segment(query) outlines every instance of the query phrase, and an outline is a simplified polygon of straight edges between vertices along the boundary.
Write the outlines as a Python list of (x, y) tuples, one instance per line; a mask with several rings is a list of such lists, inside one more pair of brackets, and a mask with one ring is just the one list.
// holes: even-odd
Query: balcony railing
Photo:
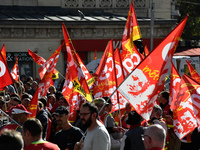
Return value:
[[(65, 8), (129, 8), (131, 3), (131, 0), (62, 0), (62, 7)], [(149, 7), (149, 0), (134, 0), (134, 4), (135, 8), (145, 8)]]

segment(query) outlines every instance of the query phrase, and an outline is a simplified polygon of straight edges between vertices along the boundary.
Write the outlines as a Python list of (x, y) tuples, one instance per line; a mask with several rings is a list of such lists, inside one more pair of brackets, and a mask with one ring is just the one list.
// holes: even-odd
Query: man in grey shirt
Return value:
[(82, 123), (87, 129), (85, 138), (80, 141), (82, 142), (77, 142), (77, 144), (75, 146), (74, 150), (110, 150), (111, 146), (111, 143), (109, 135), (106, 129), (102, 123), (97, 119), (98, 117), (98, 111), (97, 107), (94, 104), (87, 102), (83, 104), (80, 111), (80, 116)]

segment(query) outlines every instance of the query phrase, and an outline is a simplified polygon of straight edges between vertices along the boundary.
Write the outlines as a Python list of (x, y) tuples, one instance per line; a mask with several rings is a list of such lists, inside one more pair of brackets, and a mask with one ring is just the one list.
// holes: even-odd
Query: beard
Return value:
[[(87, 128), (91, 126), (92, 122), (92, 117), (91, 114), (88, 120), (82, 119), (81, 121), (84, 128)], [(85, 123), (83, 123), (84, 120)]]

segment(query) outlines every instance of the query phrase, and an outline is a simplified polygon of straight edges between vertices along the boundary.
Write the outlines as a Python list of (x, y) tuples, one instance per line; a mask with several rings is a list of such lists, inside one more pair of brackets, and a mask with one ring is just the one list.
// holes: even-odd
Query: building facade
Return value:
[[(39, 77), (38, 70), (40, 66), (35, 63), (28, 54), (28, 49), (29, 49), (46, 59), (48, 59), (51, 55), (61, 44), (64, 40), (62, 30), (62, 22), (66, 26), (75, 48), (85, 63), (86, 64), (92, 60), (94, 56), (94, 51), (97, 50), (97, 58), (101, 58), (104, 50), (108, 42), (113, 39), (114, 48), (121, 47), (121, 41), (131, 0), (47, 0), (0, 0), (0, 46), (5, 44), (9, 68), (13, 67), (15, 60), (15, 56), (18, 56), (19, 61), (20, 75), (29, 75), (35, 77), (33, 78)], [(178, 13), (176, 0), (153, 0), (155, 4), (154, 41), (154, 47), (174, 28), (177, 22)], [(152, 0), (138, 0), (134, 0), (135, 9), (143, 40), (143, 44), (150, 47), (150, 23)], [(66, 50), (63, 48), (57, 63), (56, 68), (60, 73), (64, 75), (66, 66)]]

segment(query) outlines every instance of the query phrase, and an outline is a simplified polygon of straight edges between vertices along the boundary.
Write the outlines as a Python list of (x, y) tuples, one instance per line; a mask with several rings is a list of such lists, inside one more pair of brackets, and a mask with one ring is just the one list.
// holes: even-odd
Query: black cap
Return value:
[(141, 123), (144, 119), (135, 111), (131, 111), (128, 115), (128, 116), (125, 120), (126, 123), (130, 125), (136, 125)]
[(68, 108), (64, 106), (58, 106), (60, 107), (56, 108), (55, 113), (54, 111), (53, 115), (57, 115), (55, 114), (60, 115), (64, 114), (68, 115), (69, 113)]

